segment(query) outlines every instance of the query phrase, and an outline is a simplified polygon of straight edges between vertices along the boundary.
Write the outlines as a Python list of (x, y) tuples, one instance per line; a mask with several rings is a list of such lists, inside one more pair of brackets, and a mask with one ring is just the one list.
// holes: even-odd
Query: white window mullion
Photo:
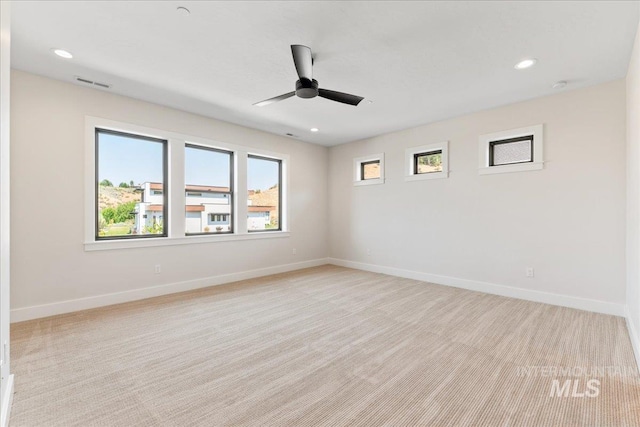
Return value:
[(248, 210), (247, 194), (248, 196), (247, 177), (247, 163), (248, 153), (245, 151), (236, 151), (235, 160), (234, 188), (235, 194), (234, 200), (235, 204), (234, 215), (235, 215), (234, 222), (236, 226), (236, 234), (248, 234), (247, 220)]
[(168, 237), (185, 237), (185, 205), (186, 201), (185, 192), (185, 141), (177, 139), (169, 139), (168, 184), (168, 197), (169, 205), (168, 210), (169, 214)]

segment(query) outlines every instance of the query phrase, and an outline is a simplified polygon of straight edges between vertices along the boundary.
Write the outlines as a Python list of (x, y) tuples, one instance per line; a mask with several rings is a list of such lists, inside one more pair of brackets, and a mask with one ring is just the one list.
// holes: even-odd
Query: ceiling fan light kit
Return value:
[(313, 79), (312, 75), (313, 61), (311, 49), (309, 47), (301, 45), (291, 45), (291, 47), (294, 63), (299, 79), (295, 84), (295, 91), (261, 101), (252, 105), (261, 107), (295, 96), (305, 99), (309, 99), (317, 96), (334, 101), (350, 105), (356, 106), (365, 98), (354, 95), (320, 88), (317, 80)]

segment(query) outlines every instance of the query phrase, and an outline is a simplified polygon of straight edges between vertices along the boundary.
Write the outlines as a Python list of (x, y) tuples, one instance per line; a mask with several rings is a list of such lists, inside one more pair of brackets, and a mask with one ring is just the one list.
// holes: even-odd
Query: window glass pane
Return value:
[(231, 189), (232, 153), (187, 145), (185, 149), (185, 198), (186, 202), (185, 215), (185, 234), (212, 233), (228, 233), (233, 231), (232, 216), (232, 193)]
[(517, 163), (532, 162), (532, 138), (526, 138), (528, 139), (510, 142), (503, 142), (497, 141), (491, 143), (492, 157), (493, 160), (492, 165), (501, 165)]
[(380, 178), (380, 161), (374, 161), (372, 162), (366, 162), (362, 163), (362, 171), (361, 175), (363, 180), (372, 179), (376, 179)]
[(276, 230), (280, 229), (280, 174), (281, 162), (277, 160), (266, 159), (257, 157), (249, 156), (247, 168), (248, 168), (247, 182), (248, 186), (248, 213), (247, 226), (249, 231), (268, 230)]
[(116, 133), (98, 130), (97, 135), (97, 227), (97, 237), (104, 239), (119, 237), (137, 237), (143, 235), (164, 235), (165, 211), (165, 203), (164, 160), (166, 141), (145, 138), (134, 135)]
[(435, 151), (426, 153), (415, 154), (415, 173), (419, 174), (437, 172), (442, 172), (442, 150)]

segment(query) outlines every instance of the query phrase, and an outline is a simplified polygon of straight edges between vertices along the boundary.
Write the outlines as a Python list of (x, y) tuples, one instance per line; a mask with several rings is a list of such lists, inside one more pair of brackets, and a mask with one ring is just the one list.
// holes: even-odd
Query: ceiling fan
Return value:
[(312, 78), (312, 74), (313, 60), (311, 50), (309, 47), (302, 45), (291, 45), (292, 55), (299, 79), (296, 83), (296, 90), (288, 93), (258, 102), (252, 105), (262, 107), (291, 97), (295, 95), (301, 98), (312, 98), (319, 96), (330, 100), (356, 106), (365, 98), (340, 92), (319, 88), (318, 81)]

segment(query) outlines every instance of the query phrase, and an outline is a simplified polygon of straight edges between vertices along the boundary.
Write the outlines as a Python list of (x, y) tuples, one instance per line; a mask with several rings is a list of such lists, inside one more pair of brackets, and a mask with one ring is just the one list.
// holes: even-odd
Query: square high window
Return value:
[(380, 184), (384, 183), (384, 153), (377, 154), (354, 159), (354, 185), (361, 185)]

